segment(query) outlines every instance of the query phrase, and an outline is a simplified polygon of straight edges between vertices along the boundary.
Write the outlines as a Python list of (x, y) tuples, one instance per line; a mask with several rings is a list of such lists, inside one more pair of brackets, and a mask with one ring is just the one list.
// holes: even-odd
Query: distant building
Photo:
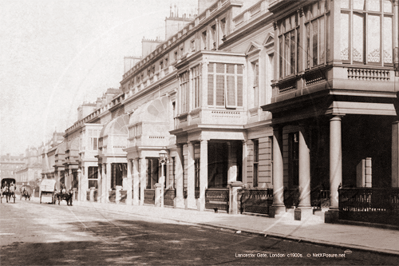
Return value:
[(7, 178), (16, 178), (16, 172), (23, 168), (25, 164), (24, 159), (24, 155), (22, 154), (18, 156), (15, 156), (8, 154), (4, 155), (1, 155), (0, 160), (0, 179)]
[(16, 181), (18, 185), (26, 184), (32, 184), (38, 180), (41, 179), (42, 165), (42, 152), (43, 146), (38, 148), (32, 147), (28, 147), (25, 152), (24, 161), (24, 165), (21, 169), (16, 172)]

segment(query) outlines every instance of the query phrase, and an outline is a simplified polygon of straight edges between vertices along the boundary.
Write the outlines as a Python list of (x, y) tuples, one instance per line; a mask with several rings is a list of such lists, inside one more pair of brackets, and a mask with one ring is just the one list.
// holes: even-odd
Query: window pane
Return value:
[(325, 61), (325, 40), (324, 36), (325, 32), (325, 28), (324, 17), (321, 17), (319, 20), (319, 38), (320, 42), (319, 49), (319, 64), (324, 63)]
[(364, 10), (365, 8), (365, 1), (363, 0), (353, 0), (353, 8), (356, 9)]
[(380, 0), (368, 0), (367, 2), (368, 8), (368, 10), (373, 11), (380, 11)]
[(367, 30), (368, 35), (367, 39), (368, 51), (367, 58), (368, 62), (380, 62), (380, 31), (380, 18), (379, 16), (375, 16), (369, 15), (368, 18), (368, 32)]
[(243, 74), (243, 65), (237, 65), (237, 74)]
[(214, 66), (215, 64), (214, 63), (210, 63), (208, 66), (208, 73), (213, 73), (214, 71)]
[(237, 106), (243, 106), (243, 77), (241, 76), (237, 76)]
[(216, 105), (219, 106), (224, 106), (224, 76), (220, 75), (219, 75), (217, 76), (216, 77)]
[(290, 71), (293, 75), (295, 72), (295, 64), (296, 66), (295, 62), (296, 58), (295, 60), (295, 31), (291, 32), (291, 53), (290, 57), (291, 61), (290, 63), (291, 69)]
[(352, 53), (353, 61), (362, 62), (363, 62), (363, 41), (364, 33), (363, 35), (364, 30), (363, 29), (364, 21), (363, 15), (359, 15), (355, 14), (353, 16), (353, 27), (354, 31), (353, 36), (353, 46)]
[(341, 6), (339, 7), (344, 8), (348, 9), (349, 7), (349, 0), (341, 0)]
[(392, 12), (392, 2), (389, 0), (384, 0), (384, 12)]
[(301, 71), (302, 66), (300, 69), (299, 62), (302, 61), (302, 55), (303, 57), (302, 48), (304, 48), (299, 45), (300, 43), (300, 30), (298, 30), (296, 31), (297, 37), (297, 47), (296, 45), (297, 53), (297, 58), (296, 62), (297, 64), (296, 68), (298, 72)]
[(306, 24), (306, 45), (307, 61), (307, 68), (310, 68), (311, 53), (310, 52), (310, 24), (308, 24), (310, 23)]
[(326, 36), (327, 52), (327, 61), (330, 61), (331, 59), (331, 44), (329, 40), (330, 26), (330, 14), (327, 15), (326, 24)]
[(384, 63), (393, 63), (392, 58), (392, 49), (393, 51), (392, 44), (392, 33), (393, 35), (392, 28), (392, 17), (384, 17), (384, 25), (383, 34), (384, 52), (383, 50)]
[(317, 20), (312, 22), (312, 38), (313, 56), (313, 66), (317, 65), (318, 63), (318, 22)]
[(234, 67), (235, 69), (235, 65), (233, 64), (226, 64), (226, 73), (230, 74), (234, 74), (235, 72)]
[(97, 138), (93, 138), (93, 150), (97, 150), (97, 142), (98, 144)]
[(321, 0), (319, 3), (320, 7), (320, 14), (324, 14), (325, 10), (324, 12), (325, 6), (325, 0)]
[(289, 34), (286, 34), (285, 37), (284, 59), (285, 73), (287, 75), (291, 74), (290, 71), (289, 63), (290, 61), (290, 41)]
[(235, 99), (236, 99), (235, 90), (235, 77), (233, 76), (227, 76), (227, 106), (236, 106)]
[(279, 39), (279, 60), (280, 58), (279, 63), (279, 76), (282, 77), (284, 76), (283, 69), (283, 36), (280, 36)]
[(340, 42), (341, 40), (340, 50), (341, 56), (341, 60), (349, 60), (349, 14), (341, 13), (341, 36)]
[(216, 73), (224, 73), (225, 72), (224, 69), (224, 64), (218, 63), (216, 65)]

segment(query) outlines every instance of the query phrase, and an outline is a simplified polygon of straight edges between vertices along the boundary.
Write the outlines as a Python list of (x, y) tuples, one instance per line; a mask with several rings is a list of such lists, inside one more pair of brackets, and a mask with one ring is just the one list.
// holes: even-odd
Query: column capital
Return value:
[(330, 121), (341, 121), (342, 117), (346, 116), (344, 115), (346, 114), (332, 114), (331, 118), (330, 116)]

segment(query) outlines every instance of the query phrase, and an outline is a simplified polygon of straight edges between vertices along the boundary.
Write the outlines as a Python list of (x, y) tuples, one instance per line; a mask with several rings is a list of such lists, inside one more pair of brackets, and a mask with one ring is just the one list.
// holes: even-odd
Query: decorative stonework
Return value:
[(347, 73), (348, 71), (348, 79), (356, 80), (377, 81), (389, 81), (390, 79), (390, 75), (389, 70), (370, 69), (354, 68), (348, 68)]

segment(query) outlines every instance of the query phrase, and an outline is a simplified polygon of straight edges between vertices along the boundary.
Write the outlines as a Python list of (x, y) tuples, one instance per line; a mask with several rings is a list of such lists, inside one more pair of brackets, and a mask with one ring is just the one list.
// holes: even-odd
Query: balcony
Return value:
[(198, 124), (207, 125), (219, 126), (230, 125), (236, 125), (238, 126), (246, 124), (247, 118), (247, 112), (243, 110), (216, 109), (206, 108), (199, 108), (194, 110), (189, 113), (181, 115), (176, 118), (176, 122), (175, 129), (187, 127), (191, 125), (200, 125)]

